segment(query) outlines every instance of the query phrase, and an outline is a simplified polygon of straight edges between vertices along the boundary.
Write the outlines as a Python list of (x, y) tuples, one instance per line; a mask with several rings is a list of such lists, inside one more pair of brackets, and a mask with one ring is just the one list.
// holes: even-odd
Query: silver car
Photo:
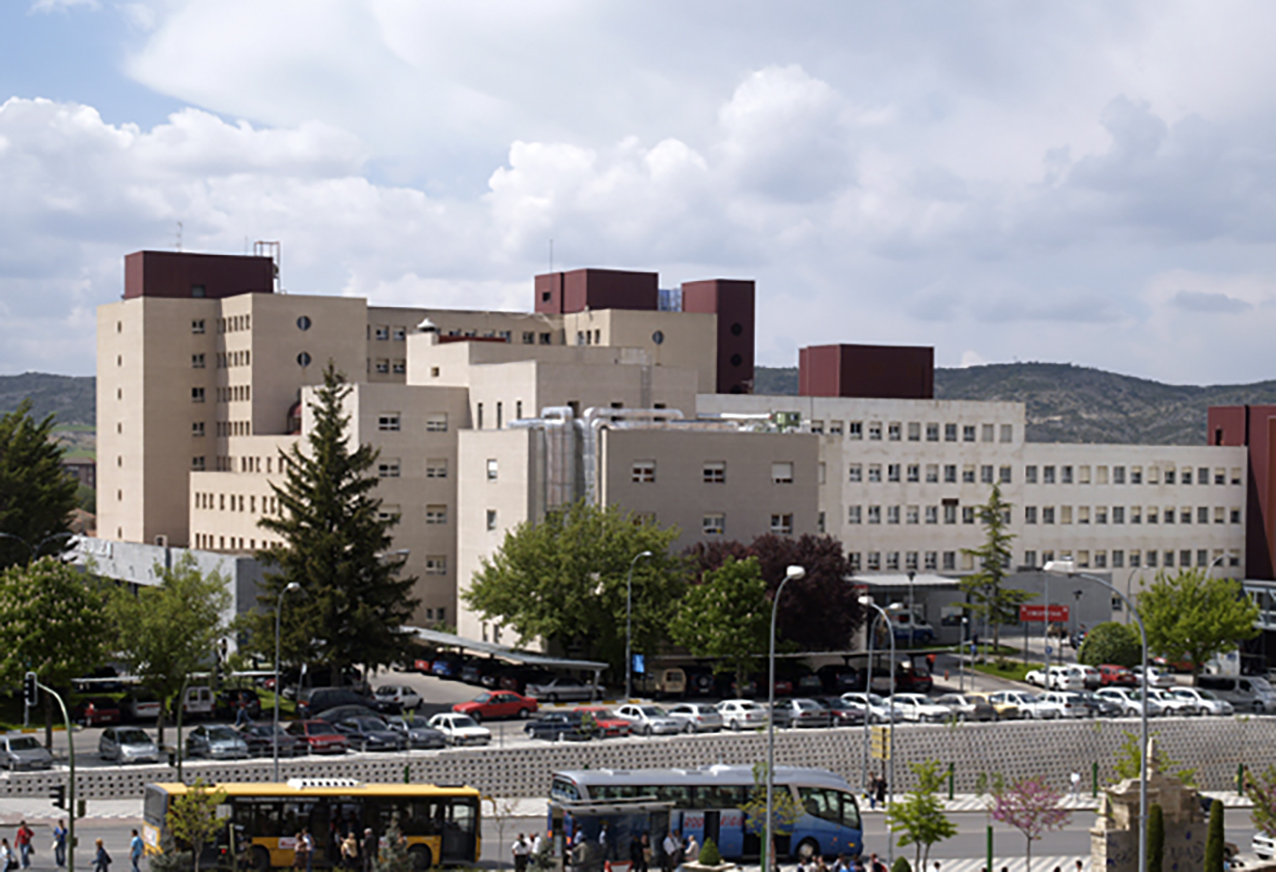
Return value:
[(99, 738), (99, 756), (104, 760), (113, 760), (119, 763), (158, 763), (160, 755), (159, 747), (142, 729), (134, 727), (106, 727)]
[(217, 759), (243, 759), (249, 756), (248, 746), (244, 739), (230, 727), (222, 726), (201, 726), (193, 730), (187, 738), (186, 745), (189, 756)]
[(542, 684), (526, 684), (525, 695), (539, 700), (550, 702), (569, 701), (591, 701), (602, 696), (602, 688), (592, 684), (587, 684), (571, 676), (556, 676)]
[(723, 728), (723, 718), (714, 706), (703, 703), (683, 703), (674, 706), (667, 710), (666, 714), (670, 717), (681, 722), (684, 732), (717, 732)]
[(0, 737), (0, 755), (6, 768), (12, 771), (24, 770), (47, 769), (52, 768), (53, 760), (51, 753), (46, 749), (32, 736), (19, 734)]
[(683, 724), (680, 720), (670, 717), (660, 706), (650, 705), (630, 705), (620, 706), (615, 712), (616, 716), (630, 722), (633, 732), (649, 736), (655, 734), (673, 734), (683, 731)]

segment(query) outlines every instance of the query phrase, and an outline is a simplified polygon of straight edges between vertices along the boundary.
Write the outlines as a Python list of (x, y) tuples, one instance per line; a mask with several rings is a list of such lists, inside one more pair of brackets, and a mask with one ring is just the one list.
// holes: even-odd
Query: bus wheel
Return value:
[(262, 847), (257, 846), (252, 849), (252, 855), (253, 867), (260, 872), (266, 872), (271, 869), (271, 863), (269, 851)]
[(797, 848), (796, 855), (804, 865), (812, 860), (818, 853), (818, 844), (812, 839), (808, 838), (801, 841)]
[(409, 857), (412, 862), (412, 868), (415, 870), (428, 870), (433, 864), (433, 858), (429, 847), (425, 845), (415, 845), (409, 849)]

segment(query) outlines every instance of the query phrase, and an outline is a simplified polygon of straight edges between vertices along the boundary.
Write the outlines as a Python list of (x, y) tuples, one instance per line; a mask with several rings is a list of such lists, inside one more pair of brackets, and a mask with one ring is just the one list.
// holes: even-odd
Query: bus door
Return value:
[[(720, 826), (720, 820), (721, 812), (718, 810), (706, 810), (704, 813), (703, 836), (699, 843), (703, 845), (706, 841), (711, 839), (715, 845), (720, 845), (721, 841)], [(688, 858), (694, 862), (699, 858)]]
[(477, 859), (475, 855), (477, 822), (477, 807), (470, 802), (462, 800), (440, 802), (439, 806), (442, 817), (442, 830), (441, 863), (458, 862), (470, 863)]

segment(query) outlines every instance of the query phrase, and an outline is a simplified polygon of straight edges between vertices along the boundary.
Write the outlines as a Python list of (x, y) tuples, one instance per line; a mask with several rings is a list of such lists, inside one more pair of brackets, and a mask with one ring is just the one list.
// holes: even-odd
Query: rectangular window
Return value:
[(378, 520), (384, 522), (393, 520), (401, 515), (400, 506), (394, 505), (382, 504), (378, 510)]
[(963, 466), (962, 473), (962, 479), (963, 483), (975, 483), (975, 466), (972, 464), (967, 464)]
[(1146, 553), (1146, 566), (1149, 568), (1156, 568), (1158, 565), (1158, 552), (1154, 550), (1148, 550)]
[(811, 434), (822, 434), (824, 431), (824, 421), (812, 420), (809, 426)]
[(1109, 483), (1109, 468), (1106, 466), (1097, 466), (1095, 472), (1096, 478), (1094, 483), (1101, 485), (1105, 485)]
[(881, 474), (881, 464), (870, 464), (868, 468), (868, 481), (871, 483), (880, 483), (882, 479)]
[(1091, 469), (1089, 465), (1083, 465), (1078, 468), (1078, 484), (1091, 484)]
[(432, 458), (426, 460), (426, 479), (447, 479), (447, 460), (443, 458)]
[(1192, 562), (1192, 550), (1180, 550), (1179, 555), (1179, 565), (1183, 568), (1187, 568), (1191, 566)]
[(725, 461), (706, 461), (703, 465), (702, 474), (704, 483), (719, 484), (725, 484), (725, 473), (726, 465)]
[(907, 467), (907, 482), (916, 483), (920, 481), (920, 465), (916, 464), (909, 464)]
[(1192, 510), (1189, 508), (1182, 508), (1180, 512), (1180, 523), (1190, 525), (1192, 522)]
[(402, 326), (396, 326), (392, 328), (392, 337), (394, 341), (406, 341), (406, 328)]
[(1072, 511), (1073, 507), (1069, 506), (1061, 506), (1059, 515), (1061, 524), (1072, 524)]
[(1143, 484), (1143, 471), (1141, 466), (1134, 466), (1130, 468), (1130, 484), (1135, 485)]
[(710, 514), (705, 514), (702, 519), (702, 531), (704, 535), (722, 535), (725, 531), (725, 515), (721, 513), (712, 513)]
[(1125, 524), (1125, 507), (1112, 507), (1111, 512), (1112, 524)]
[(848, 424), (847, 438), (855, 440), (862, 440), (863, 436), (863, 423), (859, 421), (853, 421)]
[(945, 423), (944, 428), (945, 442), (958, 442), (958, 428), (956, 424), (952, 423)]
[(1216, 485), (1225, 485), (1227, 480), (1226, 477), (1226, 470), (1223, 468), (1214, 468), (1213, 483)]
[(1004, 484), (1012, 484), (1012, 467), (1007, 465), (999, 467), (999, 483)]
[[(1197, 510), (1197, 524), (1209, 524), (1209, 507), (1199, 507)], [(1219, 521), (1221, 524), (1221, 517)]]
[(938, 552), (930, 551), (924, 553), (924, 568), (927, 570), (936, 570), (938, 567)]
[(925, 507), (925, 518), (927, 524), (938, 524), (938, 507), (934, 505), (929, 505)]
[(898, 571), (900, 567), (899, 552), (888, 552), (886, 567), (888, 571)]
[(447, 575), (447, 556), (439, 555), (425, 557), (425, 575)]
[(1043, 524), (1055, 524), (1055, 508), (1051, 506), (1041, 508), (1041, 519)]
[(1132, 506), (1130, 509), (1130, 524), (1142, 524), (1142, 507), (1138, 506)]
[(956, 502), (947, 500), (943, 504), (944, 524), (957, 524), (958, 506)]
[(1240, 553), (1238, 549), (1230, 549), (1228, 553), (1228, 565), (1232, 567), (1236, 567), (1240, 566)]
[(857, 463), (858, 464), (851, 464), (848, 469), (848, 481), (854, 483), (858, 483), (862, 481), (862, 465)]
[(956, 483), (957, 479), (957, 466), (954, 464), (946, 464), (944, 467), (944, 481), (947, 483)]
[(388, 374), (390, 371), (390, 363), (389, 359), (377, 359), (375, 363), (375, 371), (380, 374)]
[(201, 421), (196, 422), (192, 422), (192, 437), (203, 437), (205, 434), (205, 422)]
[(375, 329), (375, 339), (379, 341), (388, 341), (390, 337), (390, 329), (388, 325), (378, 325)]
[(193, 334), (205, 334), (205, 319), (193, 319), (191, 328)]
[[(1197, 566), (1203, 568), (1209, 566), (1210, 563), (1210, 559), (1208, 551), (1204, 549), (1199, 549), (1197, 552)], [(1208, 478), (1206, 478), (1205, 483), (1208, 484)]]
[(435, 412), (427, 414), (425, 428), (426, 432), (446, 432), (448, 429), (448, 418), (447, 413)]
[(919, 524), (920, 518), (919, 507), (915, 505), (911, 505), (906, 508), (906, 524)]
[(446, 505), (427, 505), (426, 510), (426, 523), (430, 525), (445, 525), (447, 522), (447, 509)]
[(488, 481), (494, 481), (498, 480), (499, 472), (499, 463), (497, 458), (490, 458), (486, 460), (486, 477)]
[(851, 570), (854, 572), (860, 571), (862, 567), (861, 558), (861, 552), (850, 552), (848, 555)]
[(205, 388), (201, 387), (195, 387), (191, 389), (191, 401), (194, 403), (205, 403)]
[(956, 568), (956, 552), (952, 551), (945, 551), (943, 554), (943, 569), (946, 571), (954, 571)]
[(900, 507), (896, 505), (887, 508), (887, 523), (898, 525), (900, 522)]
[(552, 334), (549, 332), (541, 332), (539, 335), (539, 344), (547, 346), (552, 345)]
[(192, 465), (191, 467), (193, 471), (205, 471), (206, 467), (205, 456), (197, 456), (192, 458)]
[(1025, 483), (1032, 484), (1036, 484), (1038, 480), (1038, 470), (1036, 465), (1025, 466)]
[(1024, 524), (1037, 524), (1037, 506), (1024, 506)]
[(1234, 524), (1240, 524), (1242, 514), (1240, 508), (1232, 508), (1230, 511), (1230, 522)]
[(383, 478), (396, 477), (400, 477), (400, 461), (397, 459), (382, 459), (378, 465), (378, 475)]
[(871, 571), (879, 571), (881, 566), (880, 552), (868, 552), (867, 557), (867, 569)]
[(898, 483), (901, 479), (901, 464), (888, 464), (887, 469), (887, 481), (893, 483)]
[(535, 333), (531, 331), (524, 331), (522, 334), (522, 342), (526, 345), (531, 345), (535, 344)]
[(406, 374), (406, 361), (402, 359), (395, 359), (392, 363), (392, 372), (395, 374)]
[(1096, 551), (1094, 554), (1094, 567), (1101, 569), (1107, 568), (1107, 555), (1105, 551)]
[(1108, 507), (1095, 507), (1094, 512), (1095, 517), (1094, 519), (1096, 524), (1108, 524)]
[(869, 425), (869, 439), (872, 441), (880, 441), (882, 438), (882, 426), (880, 422), (871, 422)]
[(838, 420), (829, 422), (829, 434), (841, 436), (844, 431), (844, 426), (842, 421)]
[(881, 524), (881, 506), (869, 506), (867, 523), (872, 524)]
[(1037, 552), (1034, 550), (1026, 550), (1024, 553), (1024, 566), (1034, 568), (1037, 566)]
[(497, 528), (497, 511), (493, 509), (488, 509), (486, 512), (486, 531), (495, 531)]
[(773, 484), (793, 484), (793, 462), (772, 462), (772, 478)]
[(911, 571), (916, 571), (918, 568), (918, 552), (910, 552), (905, 552), (905, 569)]
[(1013, 443), (1013, 424), (1002, 424), (1000, 427), (1000, 443)]
[(939, 442), (939, 423), (926, 423), (926, 441), (933, 442)]
[(895, 422), (893, 423), (889, 423), (887, 429), (889, 441), (901, 441), (902, 433), (901, 423)]
[(916, 442), (921, 440), (921, 424), (918, 422), (908, 422), (908, 441)]
[(400, 431), (401, 427), (401, 420), (400, 413), (396, 412), (385, 412), (378, 415), (378, 429), (381, 431)]
[(201, 369), (205, 368), (205, 354), (201, 353), (192, 355), (192, 368)]
[[(1192, 485), (1193, 471), (1191, 468), (1183, 468), (1180, 473), (1180, 482), (1184, 485)], [(1190, 559), (1189, 564), (1190, 566)]]
[(1090, 524), (1090, 508), (1085, 506), (1077, 507), (1077, 524)]
[(1230, 474), (1230, 481), (1232, 485), (1240, 485), (1242, 482), (1241, 468), (1232, 468)]
[(1073, 484), (1073, 467), (1069, 465), (1061, 466), (1061, 484)]
[(656, 464), (655, 460), (637, 460), (632, 463), (631, 474), (631, 481), (635, 483), (654, 483), (656, 479)]
[(994, 466), (986, 464), (981, 466), (980, 473), (982, 483), (986, 484), (990, 484), (994, 483)]
[(1130, 568), (1136, 569), (1141, 566), (1142, 558), (1142, 552), (1138, 550), (1134, 550), (1129, 553)]
[(962, 506), (962, 522), (965, 524), (974, 524), (976, 520), (975, 506)]
[(1163, 551), (1163, 566), (1166, 568), (1174, 568), (1174, 552), (1169, 550)]
[(981, 427), (981, 441), (983, 442), (990, 443), (994, 441), (995, 433), (995, 424), (983, 424)]
[(817, 515), (817, 529), (820, 534), (826, 533), (825, 511), (819, 511)]
[(861, 506), (858, 505), (848, 506), (848, 524), (861, 524), (862, 514)]
[(975, 425), (963, 425), (962, 432), (963, 430), (963, 441), (968, 442), (976, 442), (976, 429)]
[(925, 479), (927, 483), (938, 483), (939, 479), (939, 464), (926, 464), (926, 477)]
[[(1176, 471), (1173, 467), (1163, 470), (1163, 480), (1164, 484), (1169, 485), (1175, 484), (1176, 478)], [(1155, 481), (1150, 477), (1150, 482), (1155, 483)]]
[(771, 514), (771, 521), (770, 532), (779, 535), (791, 535), (793, 531), (793, 514)]
[(1111, 555), (1113, 568), (1118, 569), (1124, 568), (1124, 550), (1113, 550)]
[(1056, 470), (1053, 465), (1050, 465), (1042, 467), (1042, 484), (1055, 484), (1056, 480)]

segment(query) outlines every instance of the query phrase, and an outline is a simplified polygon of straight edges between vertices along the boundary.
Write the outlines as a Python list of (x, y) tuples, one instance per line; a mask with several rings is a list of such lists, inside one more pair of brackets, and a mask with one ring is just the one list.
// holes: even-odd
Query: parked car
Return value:
[(494, 719), (515, 717), (525, 719), (538, 711), (539, 706), (536, 700), (511, 691), (495, 691), (480, 693), (475, 699), (453, 705), (452, 710), (469, 716), (480, 722), (486, 719)]
[(839, 696), (829, 696), (827, 697), (816, 697), (815, 701), (824, 708), (828, 710), (832, 718), (832, 727), (860, 726), (864, 723), (865, 715), (865, 708), (859, 704), (846, 702)]
[(376, 689), (373, 696), (376, 703), (390, 703), (399, 705), (398, 712), (415, 710), (422, 702), (421, 696), (410, 687), (403, 685), (382, 685)]
[(656, 699), (663, 699), (669, 697), (681, 697), (685, 695), (687, 688), (687, 673), (680, 667), (663, 667), (648, 671), (634, 677), (634, 689), (636, 693), (648, 695)]
[[(276, 728), (272, 723), (250, 725), (240, 728), (239, 733), (248, 747), (249, 757), (273, 757), (275, 744)], [(279, 757), (292, 757), (305, 754), (308, 749), (307, 743), (295, 736), (290, 734), (281, 726), (278, 730)]]
[(364, 705), (344, 705), (318, 712), (314, 719), (323, 720), (331, 724), (354, 717), (381, 717), (380, 713)]
[[(1177, 683), (1172, 675), (1167, 671), (1155, 666), (1148, 666), (1148, 687), (1163, 688), (1173, 687)], [(1142, 686), (1142, 666), (1135, 666), (1132, 671), (1136, 679), (1136, 684)]]
[(1092, 717), (1117, 717), (1123, 714), (1124, 707), (1120, 702), (1104, 696), (1100, 696), (1096, 691), (1085, 691), (1080, 694)]
[(1014, 703), (1018, 707), (1021, 717), (1025, 719), (1056, 719), (1062, 717), (1062, 710), (1057, 704), (1045, 701), (1031, 694), (1020, 691), (999, 691), (991, 694), (989, 700), (995, 704), (1002, 701)]
[(214, 693), (210, 687), (204, 686), (187, 686), (183, 706), (183, 716), (188, 720), (194, 720), (200, 718), (210, 718), (214, 716), (216, 710)]
[(789, 684), (790, 688), (789, 692), (804, 697), (816, 696), (823, 693), (823, 683), (819, 676), (807, 666), (797, 663), (787, 662), (782, 666), (777, 663), (777, 679), (781, 675)]
[(506, 665), (501, 661), (489, 658), (467, 660), (461, 667), (461, 680), (465, 683), (478, 686), (496, 687), (496, 676)]
[(748, 677), (741, 679), (732, 672), (723, 672), (716, 675), (714, 679), (714, 694), (727, 699), (748, 699), (756, 697), (759, 691), (759, 685), (756, 679)]
[(745, 699), (729, 699), (718, 703), (717, 708), (723, 719), (724, 727), (736, 731), (744, 729), (754, 729), (767, 726), (768, 720), (768, 714), (765, 707), (751, 700)]
[(587, 719), (592, 719), (601, 732), (601, 737), (608, 738), (616, 738), (629, 736), (633, 731), (633, 725), (631, 721), (605, 707), (597, 706), (580, 706), (573, 709)]
[(1102, 677), (1100, 672), (1096, 667), (1086, 664), (1074, 664), (1069, 668), (1080, 672), (1085, 690), (1094, 690), (1098, 688), (1102, 685)]
[(157, 697), (152, 692), (145, 688), (138, 687), (130, 690), (119, 704), (122, 719), (134, 722), (138, 721), (153, 722), (157, 720), (160, 710), (160, 703)]
[(325, 714), (338, 707), (359, 706), (379, 714), (400, 714), (403, 706), (391, 699), (384, 699), (362, 694), (349, 687), (316, 687), (305, 690), (297, 706), (298, 715), (303, 718), (313, 718)]
[(390, 729), (381, 719), (373, 717), (356, 717), (334, 723), (335, 729), (346, 737), (351, 747), (364, 751), (398, 751), (407, 749), (408, 740), (403, 734)]
[(1194, 664), (1189, 660), (1182, 658), (1175, 660), (1171, 660), (1163, 656), (1156, 656), (1152, 658), (1152, 663), (1163, 671), (1184, 674), (1189, 674), (1194, 672)]
[(98, 750), (101, 759), (114, 761), (120, 763), (158, 763), (160, 758), (159, 748), (146, 732), (136, 727), (106, 727), (99, 738)]
[(787, 700), (776, 701), (772, 710), (772, 716), (777, 727), (831, 727), (833, 719), (831, 712), (810, 698), (795, 697)]
[(256, 691), (250, 688), (232, 688), (224, 690), (217, 695), (215, 705), (216, 712), (219, 716), (229, 719), (235, 719), (242, 703), (248, 717), (255, 720), (261, 716), (261, 701)]
[(1030, 670), (1025, 676), (1025, 680), (1030, 684), (1046, 689), (1079, 691), (1085, 688), (1085, 674), (1069, 666), (1049, 666), (1044, 669)]
[(249, 756), (248, 746), (243, 737), (231, 727), (216, 725), (209, 726), (201, 725), (189, 733), (186, 739), (187, 754), (192, 757), (203, 757), (213, 759), (243, 759)]
[(589, 701), (601, 697), (602, 689), (593, 683), (588, 684), (572, 676), (559, 675), (543, 683), (527, 684), (525, 692), (527, 696), (550, 702), (569, 701)]
[(467, 715), (456, 713), (441, 713), (429, 718), (428, 725), (442, 733), (447, 743), (454, 746), (463, 745), (488, 745), (491, 740), (491, 730), (480, 725)]
[(504, 690), (511, 690), (524, 695), (530, 695), (527, 689), (528, 685), (544, 684), (554, 679), (555, 675), (542, 669), (530, 668), (510, 668), (498, 673), (499, 679), (497, 687)]
[(841, 699), (846, 703), (857, 705), (867, 710), (871, 723), (880, 724), (890, 723), (892, 719), (897, 722), (902, 719), (899, 711), (891, 709), (884, 698), (875, 693), (849, 692), (841, 695)]
[(414, 715), (392, 716), (385, 719), (386, 725), (391, 729), (404, 735), (411, 749), (436, 749), (446, 747), (446, 738), (440, 731), (430, 727), (426, 718)]
[(452, 653), (437, 655), (431, 666), (431, 674), (437, 677), (450, 680), (460, 680), (463, 661), (461, 655)]
[[(1126, 688), (1108, 687), (1096, 692), (1099, 696), (1118, 701), (1122, 707), (1122, 716), (1141, 716), (1143, 709), (1143, 702), (1140, 697), (1139, 691)], [(1147, 706), (1147, 713), (1149, 717), (1157, 716), (1162, 713), (1162, 706), (1154, 700), (1149, 700)]]
[(960, 721), (991, 721), (996, 719), (997, 713), (994, 707), (984, 698), (973, 694), (952, 693), (939, 696), (933, 702), (948, 709), (953, 720)]
[(1194, 683), (1197, 688), (1211, 691), (1220, 699), (1231, 703), (1237, 711), (1251, 711), (1257, 713), (1276, 711), (1276, 692), (1266, 679), (1256, 676), (1199, 675)]
[(724, 723), (722, 716), (715, 707), (706, 703), (696, 703), (681, 703), (670, 708), (665, 712), (668, 716), (680, 722), (681, 727), (684, 732), (716, 732), (722, 729)]
[(109, 724), (118, 724), (121, 720), (121, 711), (118, 704), (112, 699), (105, 697), (94, 697), (83, 701), (74, 708), (72, 718), (87, 727)]
[(1189, 687), (1177, 687), (1169, 691), (1174, 695), (1181, 698), (1194, 700), (1200, 712), (1204, 714), (1226, 716), (1234, 714), (1234, 706), (1225, 700), (1220, 699), (1210, 691), (1201, 688)]
[(1061, 717), (1072, 719), (1086, 718), (1090, 716), (1090, 709), (1081, 693), (1077, 691), (1051, 691), (1038, 695), (1040, 700), (1058, 705), (1061, 710)]
[(19, 734), (9, 734), (0, 737), (0, 762), (10, 771), (37, 770), (50, 769), (54, 763), (51, 753), (41, 745), (34, 736)]
[(1020, 719), (1024, 716), (1017, 703), (1002, 696), (989, 692), (978, 692), (970, 695), (982, 698), (992, 706), (996, 714), (995, 720), (1009, 720)]
[(342, 735), (327, 721), (315, 719), (292, 721), (287, 728), (287, 732), (306, 743), (311, 754), (345, 754), (349, 747), (347, 739)]
[(623, 719), (630, 724), (631, 731), (645, 736), (674, 734), (682, 731), (684, 727), (683, 721), (669, 716), (661, 707), (654, 705), (627, 704), (616, 709), (616, 716)]
[(1139, 685), (1139, 680), (1129, 668), (1114, 664), (1104, 664), (1097, 667), (1101, 675), (1101, 687), (1134, 687)]
[(832, 664), (818, 668), (815, 674), (820, 678), (824, 692), (833, 695), (839, 695), (843, 693), (862, 689), (863, 681), (858, 672), (854, 667)]
[(594, 724), (586, 722), (581, 713), (570, 711), (561, 712), (556, 711), (547, 713), (525, 725), (524, 730), (530, 737), (550, 741), (588, 741), (595, 737), (597, 729)]
[(901, 693), (886, 701), (888, 706), (893, 705), (900, 714), (903, 720), (920, 723), (942, 723), (951, 720), (951, 712), (947, 707), (936, 704), (922, 694)]
[(1169, 690), (1160, 688), (1149, 688), (1149, 697), (1157, 701), (1161, 706), (1166, 716), (1196, 716), (1204, 713), (1195, 698), (1185, 697), (1173, 693)]

